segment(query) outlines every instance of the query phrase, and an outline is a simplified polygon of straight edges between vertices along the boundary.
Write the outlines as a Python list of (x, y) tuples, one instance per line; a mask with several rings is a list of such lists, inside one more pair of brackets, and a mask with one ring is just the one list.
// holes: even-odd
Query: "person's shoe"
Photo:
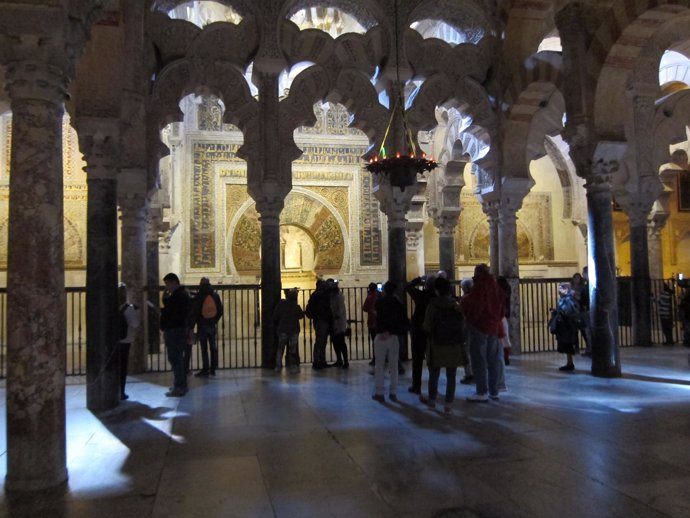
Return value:
[(443, 410), (443, 412), (445, 416), (449, 416), (452, 415), (452, 408), (450, 404), (445, 404)]
[(460, 381), (461, 384), (473, 384), (474, 382), (474, 377), (472, 376), (464, 376)]
[(375, 361), (373, 360), (372, 359), (369, 363), (370, 366), (374, 366), (375, 365)]
[(570, 363), (572, 364), (567, 364), (558, 368), (559, 371), (573, 371), (575, 368), (574, 364)]
[(393, 402), (398, 402), (398, 399), (396, 394), (389, 394), (389, 400)]
[(174, 389), (166, 393), (166, 397), (181, 397), (185, 395), (187, 393), (187, 389), (177, 388)]
[(383, 395), (374, 394), (373, 396), (372, 394), (372, 400), (382, 403), (385, 402), (385, 399)]
[(497, 394), (495, 395), (489, 395), (489, 398), (494, 401), (499, 401), (499, 395)]
[(215, 369), (210, 369), (209, 371), (209, 375), (211, 376), (215, 376), (216, 374), (216, 373)]
[(507, 357), (504, 362), (506, 366), (509, 366), (510, 365), (510, 361)]
[(476, 393), (466, 397), (466, 401), (473, 402), (487, 402), (488, 398), (487, 394), (476, 394)]
[(424, 404), (433, 409), (434, 409), (436, 405), (435, 401), (430, 399), (427, 397), (420, 395), (420, 402)]
[(281, 372), (282, 368), (281, 366), (277, 366), (274, 368), (274, 372), (278, 372), (277, 373)]
[(344, 361), (341, 367), (344, 371), (345, 370), (349, 369), (349, 363), (348, 361)]
[(312, 369), (315, 370), (320, 370), (324, 369), (324, 365), (320, 363), (313, 363), (312, 365)]
[(129, 398), (128, 394), (122, 393), (120, 398), (122, 401), (130, 399)]
[(408, 392), (420, 395), (421, 393), (421, 388), (412, 386), (411, 385), (408, 389)]
[(507, 388), (505, 385), (503, 386), (498, 387), (498, 392), (507, 392)]
[(343, 363), (341, 360), (337, 360), (337, 361), (327, 366), (332, 367), (342, 367)]
[(198, 377), (208, 377), (209, 375), (209, 374), (208, 370), (204, 369), (203, 369), (199, 371), (193, 376)]

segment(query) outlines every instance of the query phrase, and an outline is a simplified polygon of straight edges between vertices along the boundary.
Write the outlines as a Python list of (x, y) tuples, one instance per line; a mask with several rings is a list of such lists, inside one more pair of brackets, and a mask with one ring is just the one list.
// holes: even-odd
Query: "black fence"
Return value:
[[(260, 367), (262, 360), (261, 348), (260, 289), (259, 285), (216, 285), (216, 289), (221, 297), (225, 312), (218, 325), (219, 369)], [(523, 353), (556, 351), (556, 342), (547, 329), (550, 308), (555, 307), (558, 295), (558, 284), (569, 279), (523, 279), (520, 284), (521, 345)], [(67, 357), (66, 370), (68, 375), (86, 375), (86, 288), (66, 288)], [(366, 316), (361, 309), (366, 297), (366, 287), (341, 288), (345, 298), (349, 325), (351, 333), (348, 339), (349, 355), (352, 360), (366, 360), (371, 358), (373, 350), (366, 325)], [(619, 346), (633, 346), (632, 317), (632, 283), (630, 278), (618, 278)], [(148, 369), (155, 372), (169, 370), (162, 339), (154, 327), (154, 333), (147, 333)], [(6, 314), (7, 304), (6, 289), (0, 288), (0, 377), (5, 378), (7, 337)], [(311, 364), (315, 331), (306, 317), (302, 322), (299, 345), (301, 363)], [(657, 299), (663, 288), (664, 280), (652, 280), (652, 338), (654, 343), (663, 343), (664, 339), (658, 314)], [(677, 309), (680, 291), (673, 280), (668, 280), (676, 295), (673, 306), (674, 337), (676, 341), (682, 340), (682, 328)], [(194, 346), (192, 353), (192, 369), (200, 368), (201, 363), (199, 347)], [(304, 310), (312, 290), (300, 290), (298, 302)], [(162, 287), (148, 293), (148, 299), (160, 303)], [(329, 361), (335, 361), (333, 350), (329, 347), (326, 354)], [(411, 315), (413, 304), (408, 298), (408, 309)]]

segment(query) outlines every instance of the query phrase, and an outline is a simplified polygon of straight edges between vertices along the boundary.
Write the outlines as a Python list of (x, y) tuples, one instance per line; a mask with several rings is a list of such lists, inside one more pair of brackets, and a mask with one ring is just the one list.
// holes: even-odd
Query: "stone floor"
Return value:
[[(578, 358), (575, 373), (558, 373), (562, 356), (548, 352), (515, 357), (507, 369), (509, 391), (498, 402), (470, 403), (463, 400), (471, 390), (461, 384), (451, 418), (427, 408), (406, 391), (410, 374), (403, 376), (399, 403), (372, 402), (373, 378), (366, 363), (354, 363), (348, 372), (330, 369), (316, 373), (306, 367), (296, 376), (257, 370), (222, 371), (214, 380), (192, 379), (190, 394), (179, 400), (164, 397), (170, 374), (151, 374), (133, 378), (128, 389), (131, 399), (106, 415), (94, 416), (84, 408), (85, 386), (70, 378), (67, 390), (69, 492), (65, 495), (14, 502), (1, 495), (0, 516), (66, 518), (153, 517), (157, 518), (270, 517), (690, 517), (690, 371), (687, 348), (622, 349), (623, 378), (603, 379), (589, 376), (586, 358)], [(3, 408), (0, 427), (0, 450), (7, 455)], [(3, 458), (0, 473), (4, 478), (6, 467)]]

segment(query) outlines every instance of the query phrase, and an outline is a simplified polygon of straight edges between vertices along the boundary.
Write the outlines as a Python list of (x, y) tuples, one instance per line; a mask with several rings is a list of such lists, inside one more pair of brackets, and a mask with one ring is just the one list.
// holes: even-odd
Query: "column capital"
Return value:
[(454, 237), (460, 214), (460, 212), (442, 211), (433, 218), (434, 227), (438, 230), (440, 237)]
[(79, 146), (87, 165), (84, 167), (89, 179), (114, 180), (117, 175), (120, 151), (119, 140), (119, 119), (106, 119), (86, 117), (77, 117), (75, 123), (79, 139)]
[(406, 242), (407, 250), (415, 251), (419, 249), (420, 246), (423, 242), (423, 231), (420, 229), (407, 227), (405, 235), (406, 237)]
[(597, 144), (593, 158), (593, 162), (590, 167), (585, 176), (585, 188), (588, 193), (611, 191), (611, 184), (613, 175), (622, 167), (623, 158), (627, 150), (627, 143), (623, 142), (601, 141)]
[(39, 101), (62, 107), (67, 97), (67, 85), (68, 79), (61, 68), (48, 62), (35, 59), (27, 59), (18, 61), (12, 61), (8, 63), (6, 73), (6, 88), (12, 104), (12, 109), (15, 110), (17, 105), (23, 102)]

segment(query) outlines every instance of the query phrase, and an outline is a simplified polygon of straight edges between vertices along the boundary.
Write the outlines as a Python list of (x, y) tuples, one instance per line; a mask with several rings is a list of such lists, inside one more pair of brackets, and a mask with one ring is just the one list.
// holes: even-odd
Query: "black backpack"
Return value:
[(463, 343), (464, 331), (464, 321), (462, 313), (452, 306), (435, 306), (436, 312), (433, 319), (432, 338), (433, 344), (439, 346), (458, 346)]

